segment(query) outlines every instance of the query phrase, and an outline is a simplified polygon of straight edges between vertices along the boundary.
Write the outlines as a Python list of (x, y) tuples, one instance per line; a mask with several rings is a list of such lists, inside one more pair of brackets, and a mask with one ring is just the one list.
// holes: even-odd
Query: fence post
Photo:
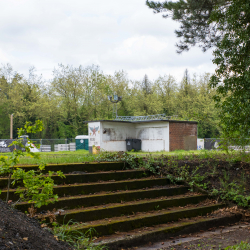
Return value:
[(40, 150), (42, 153), (42, 139), (40, 139)]
[(65, 150), (68, 151), (67, 140), (65, 137)]

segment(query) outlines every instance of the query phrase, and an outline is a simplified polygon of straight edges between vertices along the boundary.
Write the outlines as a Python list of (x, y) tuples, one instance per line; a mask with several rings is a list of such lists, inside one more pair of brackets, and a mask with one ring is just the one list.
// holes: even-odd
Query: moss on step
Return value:
[[(54, 194), (56, 194), (60, 196), (61, 197), (65, 196), (70, 195), (72, 196), (81, 194), (84, 195), (92, 193), (95, 193), (103, 191), (107, 191), (128, 190), (139, 189), (148, 187), (159, 186), (163, 186), (168, 184), (171, 182), (166, 178), (158, 178), (156, 179), (143, 179), (137, 180), (121, 181), (109, 183), (96, 183), (84, 184), (72, 185), (56, 186), (54, 189)], [(15, 190), (11, 190), (9, 196), (11, 200), (17, 200), (18, 196), (14, 194)], [(1, 199), (5, 199), (7, 191), (3, 190), (0, 196)]]
[[(137, 212), (146, 212), (151, 211), (156, 209), (161, 209), (171, 207), (175, 207), (184, 206), (188, 204), (196, 204), (207, 199), (207, 195), (197, 195), (199, 196), (183, 197), (162, 200), (160, 199), (152, 201), (151, 200), (143, 201), (138, 202), (134, 204), (129, 204), (110, 206), (99, 208), (94, 208), (87, 210), (83, 210), (73, 211), (64, 215), (58, 215), (56, 218), (58, 223), (63, 224), (61, 223), (66, 223), (71, 220), (76, 221), (81, 221), (85, 222), (103, 219), (105, 218), (109, 218), (121, 216), (121, 214), (126, 215), (131, 215)], [(47, 221), (49, 223), (49, 217)]]
[(143, 245), (149, 242), (159, 241), (168, 239), (171, 237), (179, 236), (180, 235), (198, 232), (200, 230), (208, 230), (209, 228), (221, 226), (226, 226), (226, 225), (238, 222), (242, 218), (241, 214), (235, 214), (233, 215), (227, 216), (219, 218), (199, 219), (198, 221), (192, 222), (178, 223), (178, 225), (167, 226), (163, 226), (154, 230), (141, 232), (142, 233), (134, 232), (132, 233), (131, 237), (117, 237), (117, 234), (112, 238), (107, 239), (103, 239), (96, 244), (100, 245), (105, 245), (108, 250), (115, 250), (125, 248), (133, 247)]
[[(121, 170), (125, 170), (126, 167), (124, 162), (94, 162), (90, 163), (76, 163), (56, 164), (47, 164), (44, 172), (53, 171), (57, 171), (61, 170), (64, 173), (68, 173), (74, 171), (95, 172), (104, 171)], [(36, 165), (20, 165), (14, 167), (18, 167), (29, 170), (37, 170), (38, 166)]]
[[(37, 211), (47, 210), (51, 210), (54, 208), (58, 209), (62, 208), (73, 209), (75, 208), (95, 206), (111, 203), (119, 203), (122, 201), (126, 202), (135, 200), (139, 199), (152, 198), (163, 196), (171, 196), (184, 194), (188, 191), (189, 187), (185, 186), (170, 188), (164, 188), (144, 190), (139, 190), (124, 192), (125, 191), (114, 193), (108, 193), (79, 197), (75, 197), (59, 198), (59, 201), (53, 204), (49, 204), (48, 206), (43, 206)], [(16, 206), (18, 210), (24, 211), (28, 211), (28, 208), (32, 205), (29, 203), (21, 203)]]
[[(188, 218), (195, 217), (200, 215), (202, 216), (215, 210), (221, 208), (225, 206), (224, 204), (217, 204), (215, 205), (201, 207), (190, 209), (184, 209), (176, 211), (160, 213), (161, 214), (153, 214), (145, 216), (138, 216), (131, 218), (118, 221), (108, 222), (102, 224), (92, 225), (90, 224), (86, 226), (80, 226), (74, 229), (83, 232), (87, 232), (89, 228), (93, 228), (97, 231), (92, 233), (99, 236), (105, 235), (109, 235), (113, 234), (118, 231), (121, 232), (125, 232), (142, 227), (156, 225), (173, 221), (177, 221), (181, 218)], [(71, 228), (67, 231), (72, 232)]]
[[(53, 176), (51, 177), (54, 181), (56, 185), (60, 185), (66, 183), (66, 184), (83, 183), (93, 182), (104, 181), (115, 180), (117, 181), (129, 179), (143, 178), (150, 176), (150, 171), (134, 170), (132, 171), (126, 171), (114, 172), (96, 173), (76, 174), (66, 174), (65, 177), (67, 178), (62, 178), (58, 176)], [(8, 179), (6, 178), (0, 178), (0, 188), (5, 188), (7, 187)]]

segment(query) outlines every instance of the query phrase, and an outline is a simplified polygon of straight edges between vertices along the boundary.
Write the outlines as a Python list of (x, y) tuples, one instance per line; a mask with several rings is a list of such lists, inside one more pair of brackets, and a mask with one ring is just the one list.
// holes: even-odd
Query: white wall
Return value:
[[(126, 151), (126, 139), (131, 139), (136, 137), (135, 133), (134, 124), (129, 123), (115, 122), (101, 122), (101, 149), (108, 151)], [(107, 131), (106, 132), (106, 133), (103, 132)]]
[[(100, 148), (107, 151), (126, 151), (126, 139), (142, 139), (142, 151), (152, 152), (161, 151), (169, 151), (169, 122), (150, 122), (136, 123), (114, 122), (103, 121), (101, 122), (89, 122), (89, 136), (94, 138), (93, 141), (95, 140), (96, 145), (100, 140)], [(98, 126), (98, 131), (94, 137), (92, 130), (91, 132), (90, 127), (93, 128), (93, 127), (97, 128)]]
[(154, 152), (159, 151), (169, 151), (169, 122), (147, 122), (149, 123), (143, 122), (145, 123), (135, 123), (136, 137), (137, 139), (141, 139), (142, 141), (142, 151)]

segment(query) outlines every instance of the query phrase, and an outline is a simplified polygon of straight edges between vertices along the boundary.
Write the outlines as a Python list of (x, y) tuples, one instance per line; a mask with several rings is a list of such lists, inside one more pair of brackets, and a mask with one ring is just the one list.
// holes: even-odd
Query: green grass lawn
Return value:
[[(168, 157), (174, 157), (180, 160), (196, 158), (202, 159), (218, 157), (227, 160), (232, 158), (236, 161), (241, 161), (243, 156), (245, 157), (245, 161), (249, 161), (249, 155), (247, 159), (246, 158), (247, 155), (239, 152), (230, 152), (226, 154), (226, 151), (208, 150), (193, 150), (191, 151), (178, 150), (170, 152), (128, 152), (129, 155), (134, 155), (140, 157), (138, 158), (145, 157), (149, 158)], [(41, 156), (39, 160), (26, 156), (20, 157), (20, 165), (44, 163), (47, 164), (71, 163), (86, 162), (90, 162), (99, 161), (102, 155), (95, 155), (91, 154), (86, 150), (79, 150), (75, 151), (71, 151), (49, 152), (45, 152), (37, 153)], [(0, 155), (10, 156), (12, 153), (1, 153)]]
[[(42, 162), (48, 164), (70, 163), (85, 162), (93, 162), (98, 160), (98, 155), (94, 155), (89, 153), (89, 151), (85, 150), (79, 150), (75, 151), (71, 151), (49, 152), (44, 152), (38, 153), (40, 156), (40, 160), (28, 157), (29, 156), (20, 157), (20, 165), (33, 164), (37, 164)], [(167, 152), (155, 152), (151, 153), (145, 152), (129, 152), (129, 154), (138, 156), (139, 157), (159, 157), (163, 155), (166, 156), (177, 156), (181, 159), (186, 156), (189, 156), (195, 154), (200, 154), (200, 152), (196, 150), (197, 151), (191, 151), (177, 150), (179, 151)], [(2, 153), (0, 155), (11, 156), (11, 153)]]

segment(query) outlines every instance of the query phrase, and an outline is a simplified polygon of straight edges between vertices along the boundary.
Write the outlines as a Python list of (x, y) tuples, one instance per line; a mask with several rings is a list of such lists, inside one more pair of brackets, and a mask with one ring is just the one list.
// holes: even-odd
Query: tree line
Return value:
[(121, 70), (116, 72), (112, 75), (104, 74), (99, 67), (94, 65), (86, 67), (81, 66), (77, 67), (59, 64), (53, 71), (53, 77), (50, 81), (45, 81), (42, 76), (37, 75), (34, 68), (30, 69), (28, 77), (26, 77), (14, 70), (8, 63), (0, 69), (0, 138), (5, 139), (9, 138), (10, 124), (10, 114), (14, 114), (14, 138), (17, 138), (17, 128), (23, 127), (26, 121), (33, 123), (38, 119), (42, 121), (44, 125), (44, 130), (32, 138), (73, 138), (77, 135), (83, 134), (87, 134), (87, 125), (85, 121), (104, 119), (112, 119), (114, 116), (114, 108), (112, 103), (108, 99), (108, 95), (116, 94), (122, 97), (122, 101), (117, 104), (117, 108), (118, 116), (132, 116), (160, 114), (164, 113), (168, 116), (178, 116), (174, 119), (183, 120), (195, 120), (199, 122), (198, 127), (198, 138), (212, 138), (219, 137), (220, 133), (218, 111), (215, 107), (213, 97), (217, 89), (209, 88), (210, 74), (206, 73), (198, 76), (196, 75), (190, 76), (187, 70), (183, 73), (183, 79), (178, 83), (174, 77), (170, 75), (159, 76), (156, 80), (152, 81), (145, 75), (141, 81), (130, 80), (125, 72)]

